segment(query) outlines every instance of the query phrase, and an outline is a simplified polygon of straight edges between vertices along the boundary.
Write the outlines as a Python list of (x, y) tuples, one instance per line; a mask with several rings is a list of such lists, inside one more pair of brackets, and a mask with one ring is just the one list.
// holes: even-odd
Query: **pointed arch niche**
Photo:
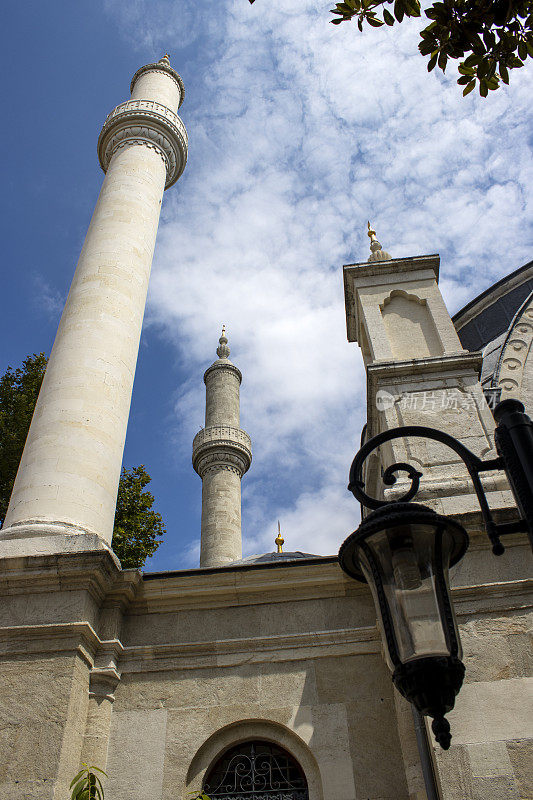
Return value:
[[(294, 732), (282, 725), (266, 720), (245, 720), (224, 727), (208, 738), (193, 757), (187, 775), (185, 797), (190, 792), (205, 786), (205, 781), (212, 778), (224, 763), (225, 757), (239, 754), (241, 750), (245, 759), (252, 757), (252, 744), (256, 753), (258, 745), (264, 745), (265, 757), (270, 745), (273, 758), (285, 757), (283, 769), (286, 765), (290, 766), (289, 776), (295, 777), (300, 774), (301, 781), (292, 780), (295, 785), (299, 783), (304, 785), (294, 789), (294, 797), (300, 800), (301, 795), (307, 800), (323, 800), (322, 786), (318, 764), (307, 744)], [(291, 796), (288, 789), (287, 798)], [(265, 798), (270, 797), (266, 791)]]
[(434, 357), (443, 355), (444, 350), (433, 319), (426, 300), (395, 288), (380, 306), (383, 322), (388, 340), (395, 360), (407, 360), (418, 358)]

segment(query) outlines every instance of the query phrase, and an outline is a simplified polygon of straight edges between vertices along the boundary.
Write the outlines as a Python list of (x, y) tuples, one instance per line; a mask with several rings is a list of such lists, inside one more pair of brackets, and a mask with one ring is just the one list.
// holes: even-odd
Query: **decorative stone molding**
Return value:
[(135, 73), (130, 84), (130, 93), (132, 93), (136, 82), (139, 77), (147, 72), (156, 72), (164, 74), (170, 77), (179, 88), (180, 93), (179, 108), (184, 100), (185, 92), (183, 81), (180, 75), (179, 75), (171, 66), (161, 62), (141, 66)]
[(341, 629), (285, 635), (257, 636), (247, 638), (218, 640), (214, 647), (212, 642), (184, 642), (180, 641), (158, 644), (126, 646), (121, 664), (123, 674), (154, 672), (171, 669), (209, 669), (216, 665), (228, 668), (242, 665), (303, 660), (311, 658), (363, 655), (381, 652), (380, 633), (375, 625), (349, 629)]
[(106, 699), (111, 702), (115, 700), (114, 692), (120, 680), (120, 673), (115, 669), (111, 668), (94, 668), (90, 673), (89, 696), (101, 699)]
[(150, 100), (131, 100), (117, 106), (107, 117), (98, 140), (98, 156), (102, 169), (106, 172), (112, 157), (117, 150), (128, 145), (143, 145), (158, 151), (166, 165), (167, 175), (165, 188), (168, 188), (176, 182), (184, 170), (187, 159), (188, 139), (185, 127), (180, 118), (164, 105)]
[(252, 459), (251, 440), (248, 434), (241, 429), (228, 426), (211, 426), (200, 431), (193, 440), (193, 468), (203, 478), (206, 473), (212, 470), (226, 469), (235, 473), (241, 478), (250, 467)]
[(533, 292), (517, 313), (504, 342), (494, 377), (494, 384), (502, 389), (501, 399), (508, 397), (520, 397), (526, 364), (533, 340)]

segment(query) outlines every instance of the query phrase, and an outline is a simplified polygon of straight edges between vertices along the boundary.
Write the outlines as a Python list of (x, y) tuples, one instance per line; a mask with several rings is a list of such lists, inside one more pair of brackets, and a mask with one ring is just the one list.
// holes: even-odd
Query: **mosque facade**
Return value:
[[(463, 645), (466, 679), (449, 718), (453, 736), (450, 750), (440, 750), (426, 725), (390, 682), (369, 586), (350, 579), (332, 557), (284, 551), (278, 534), (278, 552), (241, 558), (241, 481), (252, 461), (252, 443), (239, 418), (241, 372), (231, 360), (228, 338), (223, 330), (213, 364), (206, 371), (206, 420), (193, 445), (193, 466), (202, 481), (201, 557), (198, 569), (156, 573), (122, 569), (111, 548), (114, 510), (147, 288), (163, 192), (179, 179), (187, 159), (187, 132), (177, 113), (184, 94), (183, 82), (166, 57), (135, 72), (130, 99), (107, 116), (97, 148), (105, 177), (58, 330), (0, 538), (0, 797), (4, 800), (67, 800), (69, 783), (83, 761), (106, 770), (105, 800), (181, 800), (201, 791), (218, 800), (525, 800), (533, 798), (531, 598), (531, 554), (525, 534), (508, 535), (504, 556), (493, 557), (465, 464), (441, 443), (396, 439), (368, 459), (364, 483), (373, 496), (396, 500), (405, 490), (405, 481), (384, 488), (382, 472), (391, 462), (415, 463), (423, 474), (417, 500), (459, 521), (468, 531), (471, 546), (452, 574), (452, 593)], [(452, 434), (483, 459), (494, 457), (494, 401), (514, 396), (533, 414), (533, 261), (499, 282), (450, 318), (439, 289), (439, 256), (390, 257), (370, 228), (370, 259), (343, 267), (348, 340), (360, 347), (367, 374), (367, 438), (400, 425), (426, 425)], [(503, 473), (488, 473), (483, 483), (496, 519), (513, 522), (518, 512)]]

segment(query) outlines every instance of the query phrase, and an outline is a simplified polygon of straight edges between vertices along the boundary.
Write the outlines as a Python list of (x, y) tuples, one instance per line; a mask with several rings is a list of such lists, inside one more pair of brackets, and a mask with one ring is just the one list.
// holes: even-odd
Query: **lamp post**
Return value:
[[(381, 626), (387, 662), (395, 685), (420, 713), (433, 717), (432, 729), (442, 749), (448, 749), (451, 741), (450, 726), (444, 715), (452, 709), (466, 670), (461, 660), (461, 645), (450, 595), (448, 570), (462, 558), (468, 546), (468, 536), (464, 528), (454, 520), (438, 514), (426, 506), (410, 502), (417, 492), (422, 474), (408, 463), (394, 463), (384, 471), (383, 482), (387, 485), (395, 484), (397, 472), (406, 472), (412, 484), (398, 501), (389, 502), (366, 495), (362, 467), (369, 454), (386, 441), (412, 436), (439, 441), (454, 450), (464, 462), (471, 477), (494, 554), (501, 555), (505, 550), (499, 538), (509, 533), (527, 532), (533, 548), (533, 424), (519, 401), (510, 399), (499, 403), (494, 412), (496, 421), (495, 440), (498, 458), (483, 461), (456, 439), (443, 431), (420, 426), (407, 426), (391, 429), (375, 436), (360, 449), (352, 463), (348, 488), (365, 507), (374, 510), (365, 517), (358, 529), (347, 538), (339, 550), (340, 567), (352, 578), (369, 583)], [(479, 475), (488, 470), (502, 470), (506, 473), (521, 516), (517, 522), (495, 523)]]

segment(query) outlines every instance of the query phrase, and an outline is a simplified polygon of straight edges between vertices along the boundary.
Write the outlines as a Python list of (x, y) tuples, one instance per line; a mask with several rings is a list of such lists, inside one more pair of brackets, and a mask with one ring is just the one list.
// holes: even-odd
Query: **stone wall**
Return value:
[[(109, 771), (105, 800), (177, 800), (201, 785), (205, 772), (225, 749), (248, 738), (269, 739), (290, 751), (306, 772), (311, 800), (423, 800), (425, 796), (410, 707), (395, 691), (383, 659), (369, 588), (344, 577), (333, 557), (281, 564), (203, 569), (141, 577), (137, 571), (120, 571), (108, 552), (1, 560), (0, 601), (0, 796), (9, 800), (65, 800), (68, 783), (83, 759)], [(524, 537), (513, 537), (505, 557), (494, 559), (484, 538), (473, 529), (471, 550), (454, 574), (454, 595), (465, 652), (467, 678), (450, 718), (453, 736), (450, 752), (433, 751), (443, 800), (526, 800), (531, 798), (530, 744), (526, 703), (528, 699), (530, 598)], [(480, 586), (480, 573), (489, 579)]]

